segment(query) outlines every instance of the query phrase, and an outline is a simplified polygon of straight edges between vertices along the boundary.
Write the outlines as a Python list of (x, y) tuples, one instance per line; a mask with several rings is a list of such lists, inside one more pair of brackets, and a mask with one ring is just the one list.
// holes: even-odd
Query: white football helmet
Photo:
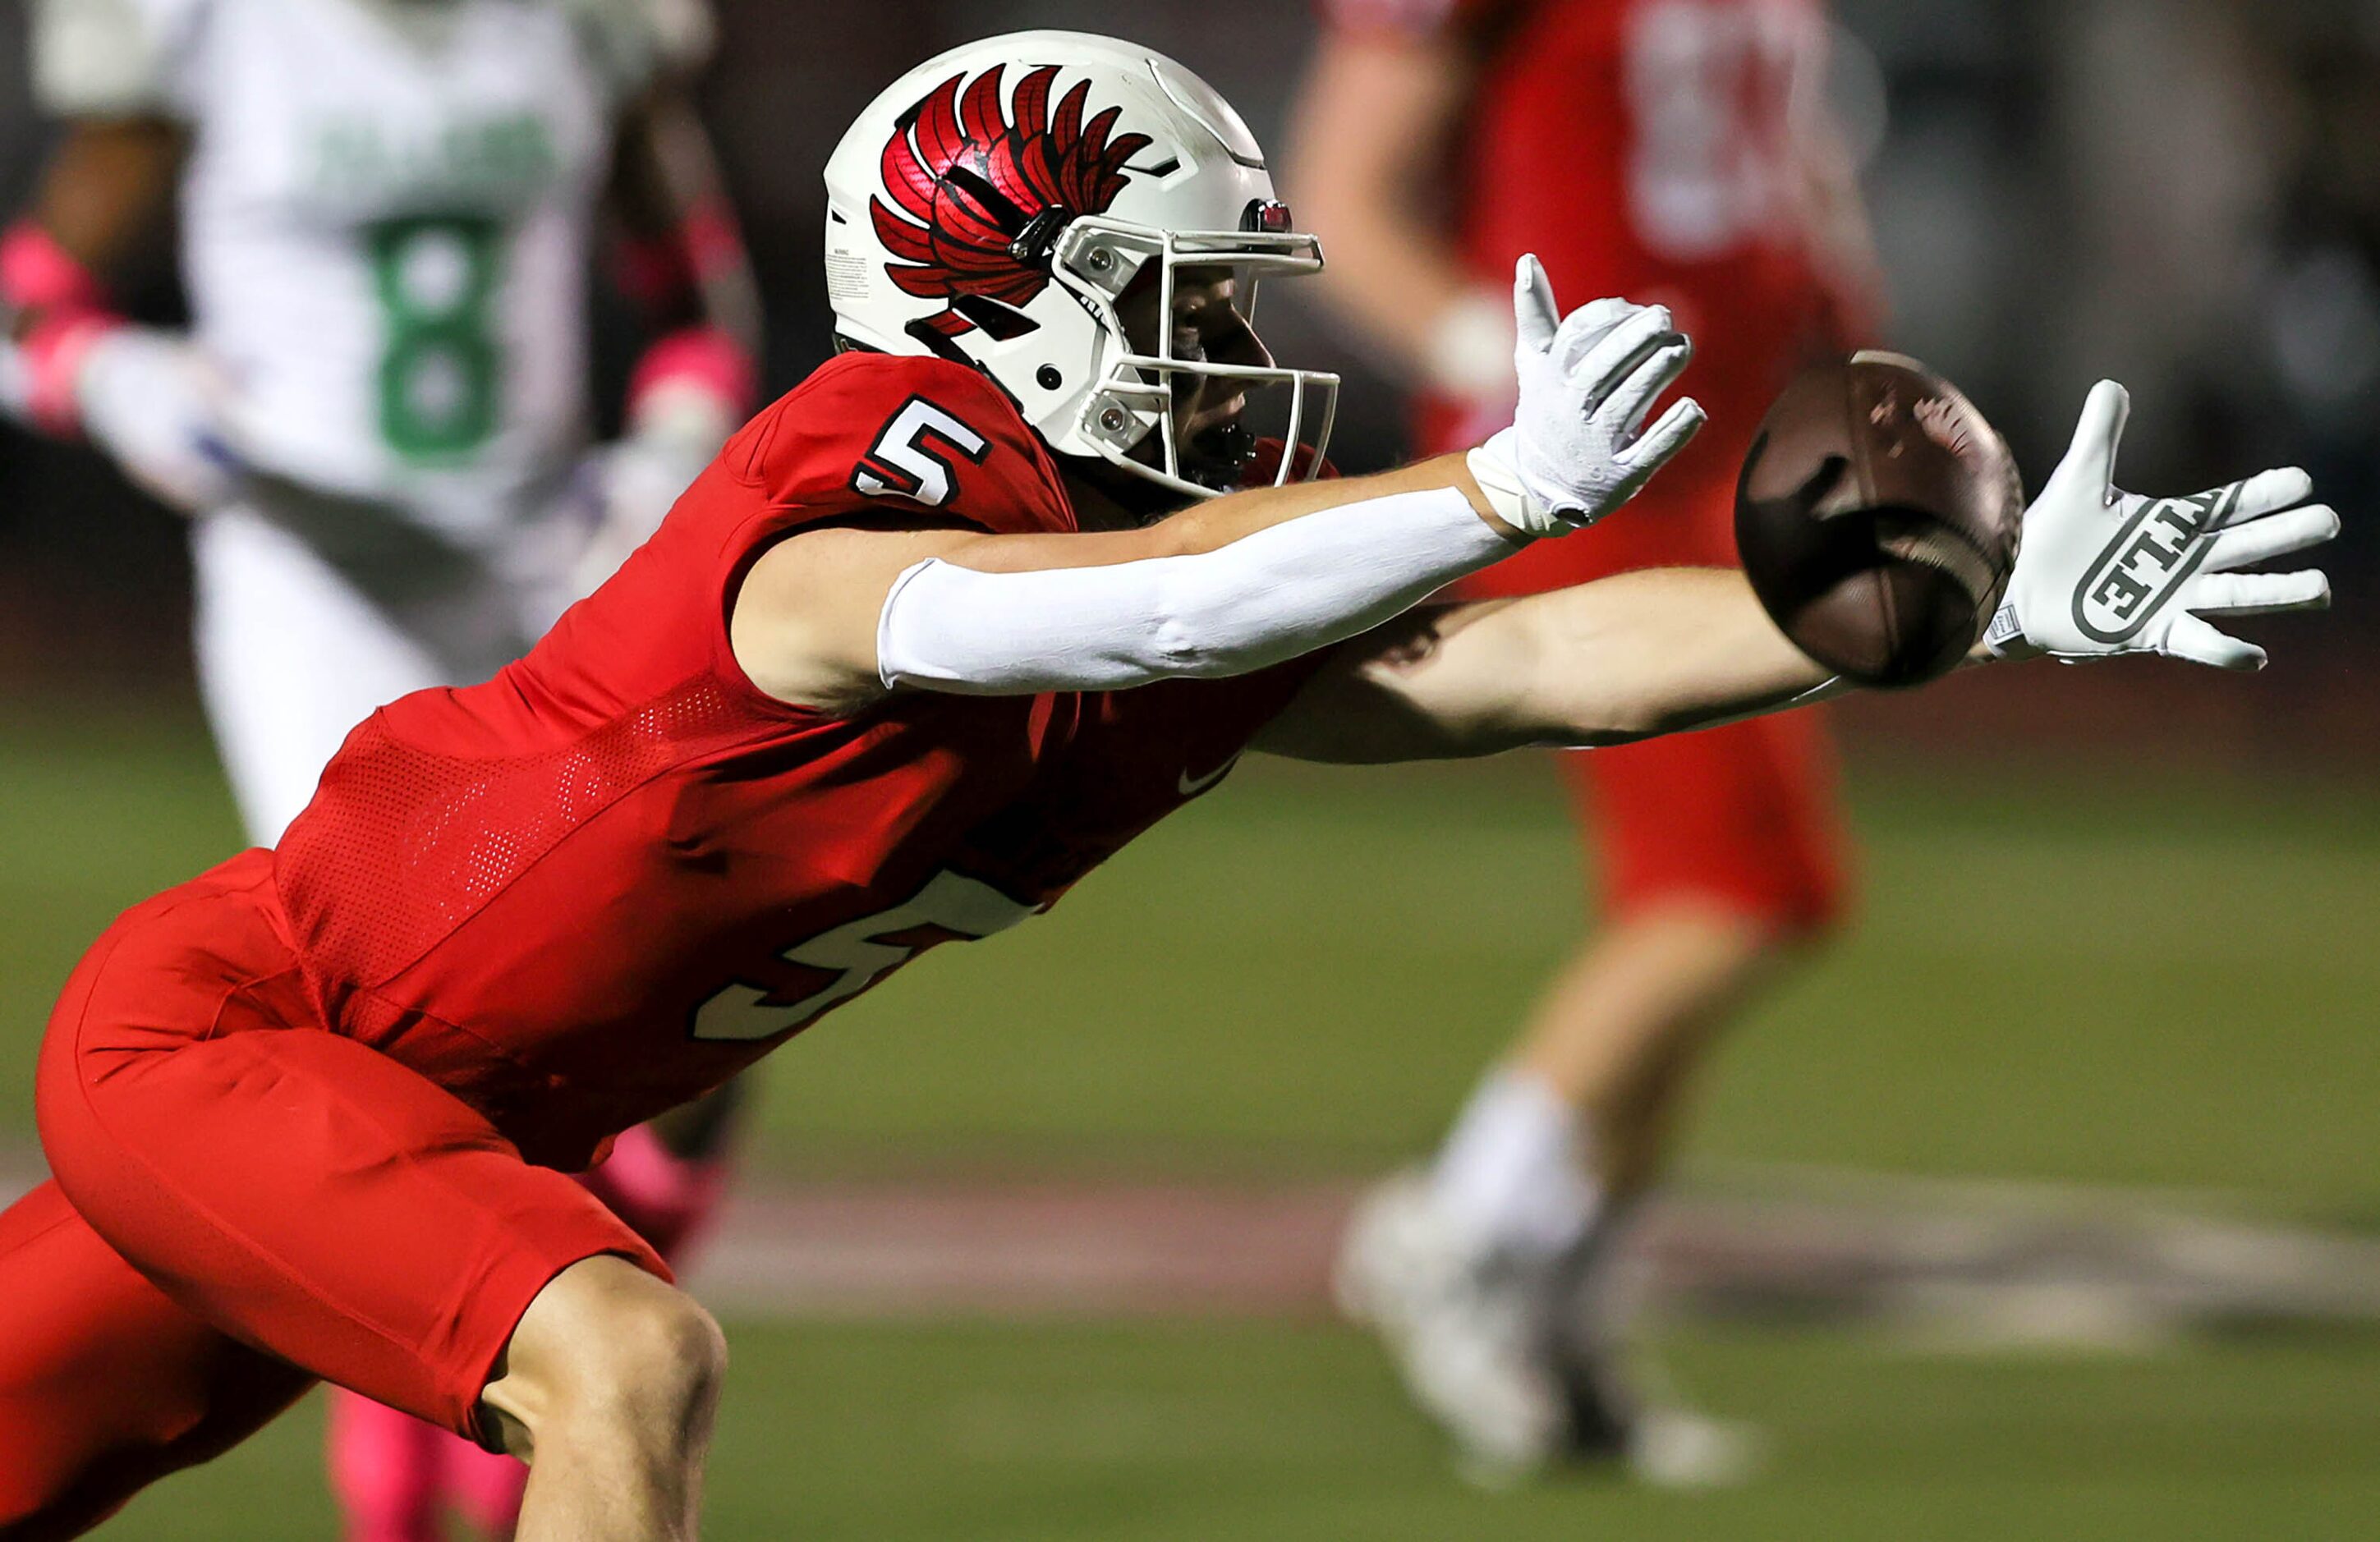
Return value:
[(1288, 419), (1275, 483), (1318, 474), (1335, 410), (1339, 376), (1324, 371), (1175, 358), (1172, 325), (1160, 324), (1153, 353), (1135, 349), (1119, 318), (1116, 301), (1152, 260), (1158, 262), (1159, 316), (1171, 318), (1178, 268), (1229, 266), (1239, 279), (1239, 311), (1250, 317), (1260, 275), (1316, 273), (1323, 264), (1318, 239), (1292, 230), (1249, 128), (1219, 93), (1176, 62), (1145, 48), (1090, 34), (1044, 30), (1006, 35), (950, 51), (917, 67), (879, 95), (844, 136), (827, 164), (826, 282), (841, 337), (892, 354), (935, 354), (975, 365), (1001, 384), (1056, 454), (1099, 457), (1188, 496), (1221, 492), (1187, 476), (1172, 414), (1174, 379), (1189, 375), (1287, 388)]

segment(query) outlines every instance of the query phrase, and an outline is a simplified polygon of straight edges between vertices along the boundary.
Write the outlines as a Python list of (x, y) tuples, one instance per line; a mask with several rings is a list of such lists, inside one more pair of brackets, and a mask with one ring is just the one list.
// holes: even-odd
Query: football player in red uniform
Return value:
[[(1629, 517), (1580, 540), (1545, 543), (1461, 585), (1466, 598), (1533, 594), (1639, 568), (1733, 565), (1732, 482), (1767, 403), (1820, 339), (1840, 337), (1874, 291), (1855, 187), (1812, 101), (1826, 34), (1821, 0), (1322, 0), (1325, 31), (1298, 113), (1303, 209), (1339, 258), (1325, 292), (1425, 390), (1416, 420), (1420, 444), (1433, 453), (1473, 443), (1510, 415), (1512, 328), (1500, 280), (1523, 252), (1538, 252), (1561, 293), (1621, 294), (1665, 304), (1698, 343), (1694, 382), (1711, 422)], [(1690, 1075), (1720, 1026), (1833, 925), (1844, 904), (1843, 852), (1818, 714), (1797, 712), (1601, 754), (1560, 757), (1564, 783), (1600, 848), (1605, 922), (1548, 987), (1513, 1049), (1480, 1083), (1427, 1172), (1392, 1179), (1360, 1208), (1342, 1252), (1341, 1293), (1350, 1311), (1381, 1329), (1417, 1394), (1474, 1458), (1506, 1470), (1556, 1458), (1627, 1458), (1650, 1477), (1704, 1481), (1741, 1467), (1742, 1441), (1706, 1420), (1635, 1405), (1613, 1363), (1612, 1236), (1659, 1168)]]
[[(570, 1178), (622, 1131), (717, 1085), (938, 942), (989, 935), (1038, 912), (1142, 830), (1210, 788), (1246, 748), (1342, 760), (1476, 754), (1527, 743), (1613, 743), (1776, 708), (1835, 688), (1770, 625), (1740, 576), (1708, 569), (1639, 574), (1530, 600), (1416, 612), (1447, 581), (1614, 511), (1694, 433), (1691, 401), (1648, 416), (1690, 352), (1665, 310), (1609, 299), (1560, 318), (1534, 262), (1518, 273), (1515, 419), (1477, 448), (1371, 478), (1294, 481), (1320, 457), (1280, 455), (1270, 485), (1207, 497), (1246, 476), (1245, 395), (1277, 390), (1320, 438), (1332, 379), (1271, 363), (1245, 314), (1256, 275), (1317, 269), (1318, 243), (1291, 227), (1242, 120), (1195, 75), (1143, 48), (1043, 31), (956, 49), (902, 78), (861, 115), (827, 166), (829, 288), (848, 350), (743, 428), (621, 571), (491, 683), (406, 696), (353, 732), (278, 851), (250, 851), (121, 917), (67, 982), (45, 1041), (36, 1104), (54, 1179), (0, 1216), (0, 1536), (74, 1536), (157, 1475), (225, 1450), (323, 1378), (530, 1459), (523, 1542), (691, 1538), (724, 1346), (651, 1249)], [(2121, 391), (2095, 395), (2070, 461), (2032, 511), (2001, 650), (2165, 651), (2252, 662), (2192, 612), (2317, 602), (2320, 574), (2237, 576), (2225, 569), (2324, 538), (2336, 522), (2293, 471), (2238, 490), (2249, 523), (2189, 535), (2195, 572), (2120, 642), (2070, 636), (2073, 587), (2140, 503), (2107, 487)]]

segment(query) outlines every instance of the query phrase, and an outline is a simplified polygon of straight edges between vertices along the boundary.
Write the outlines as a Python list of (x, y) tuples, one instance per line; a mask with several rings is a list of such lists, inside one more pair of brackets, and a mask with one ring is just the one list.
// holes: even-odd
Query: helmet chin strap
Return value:
[[(1239, 487), (1238, 475), (1256, 455), (1256, 436), (1236, 418), (1194, 436), (1183, 443), (1183, 469), (1189, 480), (1227, 492)], [(1228, 479), (1219, 483), (1208, 481), (1206, 471), (1224, 473)], [(1193, 466), (1193, 458), (1201, 464)]]
[[(1070, 481), (1093, 492), (1118, 510), (1126, 524), (1152, 525), (1202, 500), (1137, 474), (1099, 455), (1055, 455)], [(1235, 420), (1202, 433), (1189, 443), (1201, 451), (1202, 467), (1184, 466), (1184, 473), (1220, 494), (1240, 489), (1237, 475), (1256, 455), (1256, 435)], [(1210, 468), (1219, 479), (1210, 484), (1196, 473)]]

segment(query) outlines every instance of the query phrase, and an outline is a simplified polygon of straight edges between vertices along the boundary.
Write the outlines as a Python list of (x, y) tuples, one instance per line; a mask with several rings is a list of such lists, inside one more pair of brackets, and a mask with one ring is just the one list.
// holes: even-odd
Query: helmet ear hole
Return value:
[(1057, 391), (1062, 383), (1062, 376), (1055, 366), (1044, 363), (1037, 370), (1036, 383), (1043, 390)]

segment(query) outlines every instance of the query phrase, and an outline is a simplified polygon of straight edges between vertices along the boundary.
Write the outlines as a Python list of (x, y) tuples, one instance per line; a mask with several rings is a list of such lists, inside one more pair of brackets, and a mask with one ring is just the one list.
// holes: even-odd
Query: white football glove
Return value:
[(90, 440), (115, 458), (128, 477), (164, 503), (186, 514), (203, 512), (229, 502), (246, 470), (227, 418), (230, 391), (224, 379), (188, 339), (171, 332), (123, 325), (94, 340), (74, 369), (76, 411)]
[(1560, 320), (1550, 283), (1534, 254), (1517, 265), (1514, 291), (1518, 399), (1513, 424), (1469, 454), (1471, 470), (1500, 518), (1529, 535), (1549, 536), (1588, 527), (1623, 504), (1701, 428), (1705, 415), (1694, 399), (1682, 397), (1647, 429), (1642, 422), (1655, 399), (1677, 379), (1692, 356), (1692, 343), (1677, 331), (1666, 308), (1638, 306), (1621, 299), (1599, 299)]
[(2293, 467), (2272, 470), (2188, 498), (2154, 499), (2115, 489), (2111, 475), (2130, 402), (2123, 386), (2104, 380), (2090, 392), (2070, 450), (2024, 516), (2020, 552), (2002, 603), (1985, 635), (1987, 647), (2002, 658), (2048, 654), (2069, 663), (2128, 653), (2157, 653), (2226, 669), (2256, 670), (2266, 662), (2265, 650), (2220, 632), (2203, 618), (2321, 608), (2328, 604), (2329, 586), (2322, 571), (2240, 574), (2237, 569), (2329, 540), (2339, 531), (2338, 516), (2327, 505), (2304, 504), (2313, 488), (2306, 472)]

